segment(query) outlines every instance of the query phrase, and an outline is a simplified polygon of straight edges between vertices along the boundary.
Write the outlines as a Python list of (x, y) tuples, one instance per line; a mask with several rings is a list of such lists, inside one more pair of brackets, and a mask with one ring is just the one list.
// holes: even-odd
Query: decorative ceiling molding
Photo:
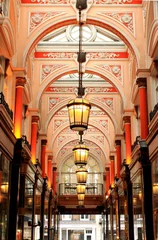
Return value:
[(66, 97), (49, 97), (48, 102), (49, 107), (48, 108), (48, 112), (50, 112), (54, 106), (55, 106), (60, 102), (68, 98)]
[(135, 4), (139, 5), (137, 4), (142, 4), (142, 0), (94, 0), (94, 4), (99, 5), (124, 5), (131, 4)]
[(102, 102), (103, 103), (107, 105), (105, 106), (108, 106), (114, 113), (114, 99), (113, 98), (99, 97), (93, 97), (94, 101), (96, 98), (97, 100)]

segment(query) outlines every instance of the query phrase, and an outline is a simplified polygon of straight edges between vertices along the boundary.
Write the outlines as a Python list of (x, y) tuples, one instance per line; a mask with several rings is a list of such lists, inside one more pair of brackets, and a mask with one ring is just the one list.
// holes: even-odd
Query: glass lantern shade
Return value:
[(89, 149), (85, 146), (87, 145), (81, 144), (77, 145), (73, 148), (74, 155), (75, 165), (82, 166), (87, 164), (88, 155)]
[(153, 194), (156, 195), (158, 194), (158, 183), (154, 183), (153, 186)]
[(85, 195), (86, 194), (78, 194), (78, 201), (84, 201)]
[(1, 185), (1, 191), (3, 194), (7, 194), (8, 192), (9, 186), (8, 182), (3, 182)]
[(78, 201), (78, 205), (81, 206), (85, 205), (84, 204), (84, 201)]
[(76, 99), (69, 101), (69, 103), (67, 105), (69, 117), (70, 124), (70, 128), (75, 131), (83, 131), (87, 129), (88, 128), (88, 124), (90, 111), (91, 106), (89, 102), (85, 99), (80, 97), (77, 97)]
[(87, 175), (88, 173), (87, 169), (83, 168), (78, 168), (80, 169), (76, 170), (76, 175), (78, 184), (79, 183), (86, 183), (87, 179)]
[(77, 184), (76, 186), (77, 194), (85, 194), (86, 189), (86, 185), (84, 184)]

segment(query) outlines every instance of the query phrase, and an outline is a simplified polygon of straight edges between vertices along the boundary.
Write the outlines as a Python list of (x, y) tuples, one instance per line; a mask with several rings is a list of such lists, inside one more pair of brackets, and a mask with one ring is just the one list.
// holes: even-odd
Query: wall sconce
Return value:
[(158, 183), (154, 183), (153, 186), (153, 194), (157, 195), (158, 193)]
[(80, 168), (76, 170), (76, 175), (78, 184), (79, 183), (86, 183), (87, 179), (87, 176), (88, 172), (86, 168), (80, 167)]
[(82, 140), (83, 131), (79, 131), (80, 139), (80, 140), (79, 144), (74, 147), (73, 149), (74, 155), (75, 165), (82, 166), (86, 165), (87, 163), (89, 148), (85, 145), (84, 144)]
[(1, 193), (6, 194), (8, 193), (9, 185), (9, 183), (7, 182), (3, 182), (1, 185)]
[(85, 194), (86, 186), (85, 184), (77, 184), (76, 186), (77, 194)]

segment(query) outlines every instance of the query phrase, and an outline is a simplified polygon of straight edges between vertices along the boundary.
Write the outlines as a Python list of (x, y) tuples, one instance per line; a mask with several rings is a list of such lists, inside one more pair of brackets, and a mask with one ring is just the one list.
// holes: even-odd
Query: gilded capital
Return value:
[(110, 170), (110, 168), (109, 167), (105, 167), (106, 172), (109, 172)]
[(25, 77), (16, 77), (16, 86), (20, 86), (24, 87), (24, 86), (26, 82), (26, 81)]
[(115, 156), (112, 155), (109, 157), (111, 161), (114, 161), (115, 157)]
[(137, 78), (136, 83), (138, 86), (139, 87), (146, 87), (147, 86), (146, 79), (147, 78)]
[(131, 123), (131, 117), (129, 116), (124, 116), (123, 119), (124, 122), (127, 123)]
[(32, 116), (32, 123), (38, 123), (39, 117), (40, 116)]
[(46, 146), (47, 142), (47, 140), (46, 139), (42, 139), (41, 141), (41, 145), (44, 146)]
[(116, 147), (117, 146), (121, 146), (121, 140), (115, 140)]

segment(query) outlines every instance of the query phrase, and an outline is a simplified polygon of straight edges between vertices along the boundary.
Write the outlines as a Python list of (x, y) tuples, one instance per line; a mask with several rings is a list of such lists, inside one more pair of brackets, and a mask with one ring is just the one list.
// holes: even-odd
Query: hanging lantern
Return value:
[(84, 201), (85, 195), (86, 194), (78, 194), (78, 201)]
[(74, 155), (75, 165), (82, 166), (86, 165), (87, 164), (88, 154), (89, 150), (87, 146), (86, 148), (86, 145), (83, 144), (80, 144), (76, 145), (73, 149)]
[(86, 183), (87, 180), (87, 176), (88, 172), (86, 168), (81, 167), (81, 169), (80, 167), (77, 171), (76, 169), (77, 182), (80, 183)]
[(86, 186), (85, 184), (77, 184), (76, 186), (77, 194), (85, 194)]
[(80, 206), (84, 206), (84, 201), (78, 201), (78, 205)]
[(88, 128), (88, 124), (90, 111), (91, 106), (87, 100), (81, 97), (77, 97), (76, 99), (69, 101), (69, 103), (67, 104), (69, 116), (70, 126), (71, 129), (75, 131), (83, 131), (87, 129)]

